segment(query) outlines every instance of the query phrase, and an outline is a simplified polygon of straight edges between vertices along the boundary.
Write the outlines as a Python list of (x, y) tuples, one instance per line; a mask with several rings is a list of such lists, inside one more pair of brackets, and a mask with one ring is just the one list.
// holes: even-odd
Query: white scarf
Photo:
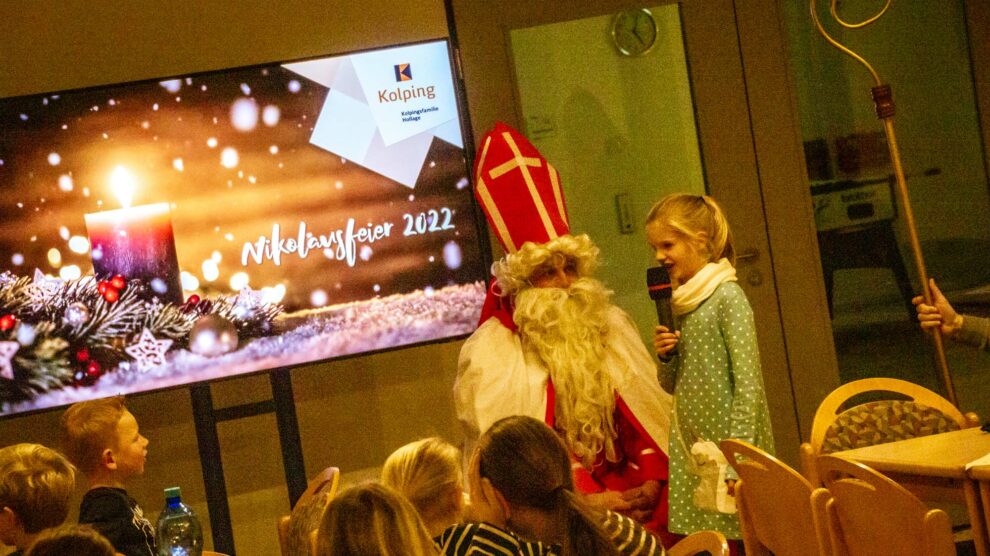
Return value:
[(722, 258), (716, 263), (708, 263), (686, 282), (678, 286), (672, 293), (671, 303), (673, 314), (679, 316), (692, 312), (703, 302), (712, 295), (718, 286), (727, 281), (737, 281), (736, 271), (727, 258)]

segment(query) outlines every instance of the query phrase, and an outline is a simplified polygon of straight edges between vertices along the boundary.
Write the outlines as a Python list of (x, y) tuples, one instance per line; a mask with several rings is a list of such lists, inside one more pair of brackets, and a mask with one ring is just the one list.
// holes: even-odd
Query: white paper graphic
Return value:
[(315, 125), (310, 143), (336, 154), (413, 189), (433, 139), (437, 137), (459, 147), (463, 144), (446, 42), (441, 41), (366, 53), (288, 64), (283, 67), (305, 78), (331, 89)]

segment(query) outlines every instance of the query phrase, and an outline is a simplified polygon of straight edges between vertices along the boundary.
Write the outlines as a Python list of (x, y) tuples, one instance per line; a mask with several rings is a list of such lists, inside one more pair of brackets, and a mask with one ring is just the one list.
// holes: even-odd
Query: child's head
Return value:
[(309, 498), (306, 502), (297, 504), (292, 511), (289, 522), (287, 541), (287, 556), (310, 556), (310, 534), (319, 528), (324, 513), (332, 497), (330, 492), (321, 492)]
[[(564, 553), (605, 555), (617, 553), (600, 526), (601, 516), (585, 502), (582, 496), (575, 492), (569, 452), (560, 436), (542, 421), (526, 416), (510, 416), (495, 422), (479, 439), (477, 447), (477, 480), (487, 479), (509, 507), (510, 528), (527, 538), (539, 541), (566, 544)], [(547, 531), (563, 531), (564, 535), (558, 538), (545, 537)]]
[(80, 556), (114, 556), (116, 552), (112, 544), (104, 537), (91, 527), (86, 525), (68, 525), (46, 531), (40, 535), (26, 552), (24, 556), (63, 556), (67, 555)]
[(431, 535), (436, 537), (447, 527), (461, 521), (463, 510), (463, 481), (460, 450), (440, 438), (432, 437), (406, 444), (395, 451), (385, 461), (382, 472), (382, 483), (393, 488), (405, 496), (418, 511)]
[(495, 488), (499, 489), (508, 501), (518, 505), (530, 507), (543, 507), (552, 503), (553, 494), (558, 490), (574, 490), (569, 452), (556, 432), (543, 422), (530, 417), (512, 416), (498, 420), (480, 437), (477, 445), (480, 476), (490, 480)]
[(148, 440), (140, 434), (136, 418), (125, 408), (123, 396), (74, 403), (63, 415), (61, 420), (64, 450), (71, 461), (86, 474), (91, 476), (106, 474), (120, 481), (143, 473), (147, 451)]
[(317, 552), (319, 556), (392, 556), (396, 555), (421, 556), (436, 554), (435, 546), (413, 506), (402, 495), (391, 488), (379, 483), (367, 483), (346, 489), (331, 501), (325, 513), (317, 535)]
[(75, 471), (71, 464), (59, 453), (41, 445), (23, 443), (0, 449), (0, 543), (17, 546), (25, 536), (32, 536), (46, 529), (60, 525), (68, 515), (70, 500), (74, 490)]
[(729, 224), (720, 206), (708, 195), (701, 196), (685, 194), (672, 194), (663, 198), (652, 207), (646, 219), (648, 240), (656, 247), (653, 239), (666, 232), (680, 235), (708, 262), (713, 262), (726, 257), (731, 264), (735, 265), (735, 253)]

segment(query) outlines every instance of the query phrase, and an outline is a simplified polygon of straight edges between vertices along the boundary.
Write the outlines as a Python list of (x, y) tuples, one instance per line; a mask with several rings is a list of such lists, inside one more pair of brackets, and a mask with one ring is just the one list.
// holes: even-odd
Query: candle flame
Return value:
[(124, 208), (129, 208), (132, 204), (135, 188), (136, 190), (136, 179), (128, 169), (123, 166), (117, 166), (110, 175), (110, 185), (112, 190), (117, 197)]

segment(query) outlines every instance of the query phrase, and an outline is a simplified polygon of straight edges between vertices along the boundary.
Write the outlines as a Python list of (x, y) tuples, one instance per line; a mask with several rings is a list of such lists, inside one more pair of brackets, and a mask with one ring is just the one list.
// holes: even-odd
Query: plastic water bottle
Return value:
[(201, 524), (192, 509), (181, 502), (181, 493), (179, 487), (171, 487), (164, 490), (166, 505), (159, 517), (157, 522), (156, 543), (159, 556), (201, 556), (203, 545)]

